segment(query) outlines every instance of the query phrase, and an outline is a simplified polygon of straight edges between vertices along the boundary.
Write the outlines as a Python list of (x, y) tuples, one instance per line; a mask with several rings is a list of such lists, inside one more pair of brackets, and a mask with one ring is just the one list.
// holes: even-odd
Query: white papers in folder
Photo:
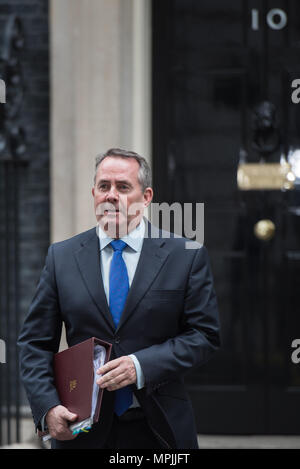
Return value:
[(104, 365), (106, 353), (106, 351), (105, 347), (97, 344), (94, 348), (94, 378), (93, 391), (92, 400), (91, 417), (94, 418), (98, 397), (99, 390), (99, 386), (96, 382), (96, 381), (99, 377), (96, 373), (97, 370)]
[(94, 371), (94, 377), (92, 397), (91, 410), (91, 415), (89, 419), (85, 419), (84, 421), (76, 423), (70, 426), (70, 430), (74, 433), (78, 433), (82, 430), (87, 427), (91, 427), (92, 426), (96, 409), (99, 391), (99, 387), (96, 381), (98, 378), (100, 376), (95, 373), (100, 367), (104, 365), (106, 353), (105, 347), (98, 344), (94, 345), (94, 357), (93, 361)]

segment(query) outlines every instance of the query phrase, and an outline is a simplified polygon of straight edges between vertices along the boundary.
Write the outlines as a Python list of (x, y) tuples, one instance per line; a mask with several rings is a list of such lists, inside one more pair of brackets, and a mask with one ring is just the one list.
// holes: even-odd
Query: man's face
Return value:
[(95, 184), (92, 190), (92, 194), (94, 198), (94, 207), (97, 220), (103, 230), (109, 235), (114, 238), (119, 238), (131, 231), (139, 224), (144, 212), (145, 207), (149, 205), (153, 196), (153, 191), (149, 186), (143, 193), (138, 178), (139, 164), (134, 158), (106, 157), (99, 165), (97, 171)]

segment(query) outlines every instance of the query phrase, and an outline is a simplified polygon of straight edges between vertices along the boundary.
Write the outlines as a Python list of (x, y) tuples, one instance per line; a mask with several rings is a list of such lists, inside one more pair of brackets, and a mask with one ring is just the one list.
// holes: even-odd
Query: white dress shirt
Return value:
[[(139, 259), (143, 244), (145, 232), (145, 223), (142, 218), (140, 224), (135, 229), (125, 236), (120, 239), (128, 245), (124, 249), (122, 255), (128, 272), (129, 288), (131, 286)], [(109, 278), (110, 266), (114, 251), (110, 244), (113, 239), (108, 236), (98, 224), (97, 231), (99, 238), (101, 257), (101, 270), (104, 288), (108, 304), (109, 304)], [(140, 389), (144, 386), (144, 376), (139, 362), (135, 355), (132, 354), (128, 356), (131, 357), (135, 365), (137, 378), (137, 388)], [(139, 404), (134, 395), (133, 396), (133, 402), (132, 407), (138, 406)]]

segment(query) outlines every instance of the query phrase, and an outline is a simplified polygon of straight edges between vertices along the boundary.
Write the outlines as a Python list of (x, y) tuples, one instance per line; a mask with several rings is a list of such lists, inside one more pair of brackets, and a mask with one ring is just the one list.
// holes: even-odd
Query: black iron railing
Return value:
[(24, 92), (24, 80), (22, 74), (21, 57), (24, 44), (24, 38), (20, 19), (14, 16), (4, 19), (0, 17), (0, 78), (4, 81), (6, 94), (4, 103), (0, 103), (0, 338), (6, 349), (5, 358), (5, 363), (0, 363), (0, 445), (7, 444), (20, 441), (20, 390), (18, 357), (16, 343), (19, 330), (20, 309), (19, 252), (20, 241), (19, 237), (20, 223), (19, 217), (20, 195), (19, 189), (20, 181), (27, 169), (26, 149), (24, 132), (19, 123)]

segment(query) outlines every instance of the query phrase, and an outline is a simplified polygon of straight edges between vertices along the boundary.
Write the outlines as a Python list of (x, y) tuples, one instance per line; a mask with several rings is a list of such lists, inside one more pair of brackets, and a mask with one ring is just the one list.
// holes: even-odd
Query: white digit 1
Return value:
[(6, 103), (6, 86), (4, 80), (0, 79), (0, 103)]
[(251, 10), (252, 16), (252, 30), (253, 30), (257, 31), (259, 28), (259, 11), (257, 9), (253, 9)]

